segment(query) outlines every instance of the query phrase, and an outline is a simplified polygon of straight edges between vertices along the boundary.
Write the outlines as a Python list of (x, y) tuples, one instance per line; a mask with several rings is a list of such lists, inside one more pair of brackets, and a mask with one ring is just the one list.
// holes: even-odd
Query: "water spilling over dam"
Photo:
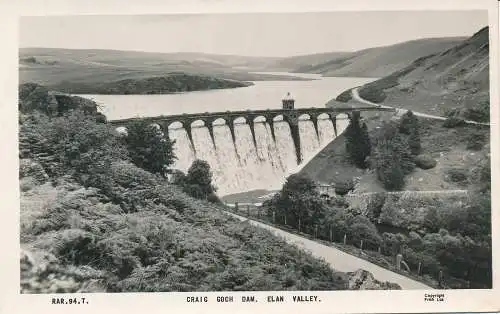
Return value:
[(296, 159), (297, 153), (290, 125), (286, 121), (275, 119), (270, 126), (269, 122), (256, 120), (253, 124), (255, 141), (249, 124), (243, 119), (234, 121), (234, 141), (233, 143), (230, 127), (222, 120), (214, 122), (212, 127), (213, 139), (208, 128), (200, 121), (193, 123), (191, 127), (191, 140), (186, 129), (182, 127), (181, 123), (173, 123), (168, 128), (168, 136), (175, 141), (175, 153), (178, 159), (172, 167), (185, 172), (195, 159), (202, 159), (207, 161), (212, 168), (214, 184), (217, 188), (217, 194), (221, 196), (256, 189), (279, 189), (288, 175), (296, 169), (300, 161), (304, 163), (339, 134), (343, 132), (348, 124), (347, 114), (339, 114), (333, 122), (326, 114), (318, 117), (316, 130), (312, 121), (306, 118), (298, 119), (298, 131), (300, 138), (300, 160)]

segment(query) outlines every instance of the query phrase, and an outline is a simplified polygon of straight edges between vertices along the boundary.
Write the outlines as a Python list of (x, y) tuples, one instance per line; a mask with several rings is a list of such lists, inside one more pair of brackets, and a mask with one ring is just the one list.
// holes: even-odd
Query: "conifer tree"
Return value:
[(398, 156), (401, 168), (404, 174), (408, 174), (415, 168), (414, 157), (411, 152), (408, 139), (401, 134), (397, 134), (391, 141), (390, 139), (390, 145), (394, 155)]
[(346, 144), (346, 150), (349, 157), (353, 163), (357, 166), (361, 168), (366, 168), (366, 159), (370, 154), (371, 149), (370, 140), (367, 127), (364, 122), (361, 126), (360, 116), (359, 112), (354, 111), (350, 118), (350, 123), (346, 130), (345, 134)]

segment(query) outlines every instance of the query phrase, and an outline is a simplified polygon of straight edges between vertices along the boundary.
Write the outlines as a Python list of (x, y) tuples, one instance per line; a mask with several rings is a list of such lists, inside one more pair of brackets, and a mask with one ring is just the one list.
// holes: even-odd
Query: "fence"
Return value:
[(470, 288), (470, 282), (458, 279), (446, 277), (442, 270), (434, 271), (426, 271), (426, 266), (421, 260), (417, 263), (411, 263), (405, 260), (405, 255), (404, 251), (401, 247), (397, 252), (393, 252), (387, 247), (385, 243), (377, 244), (370, 240), (348, 235), (347, 233), (336, 230), (332, 227), (322, 227), (318, 225), (306, 227), (301, 227), (300, 222), (295, 226), (291, 226), (286, 217), (278, 217), (275, 211), (268, 211), (259, 204), (232, 204), (227, 206), (228, 210), (250, 219), (259, 221), (283, 230), (321, 243), (335, 248), (368, 261), (372, 263), (426, 284), (435, 288), (448, 288), (453, 285), (456, 288)]

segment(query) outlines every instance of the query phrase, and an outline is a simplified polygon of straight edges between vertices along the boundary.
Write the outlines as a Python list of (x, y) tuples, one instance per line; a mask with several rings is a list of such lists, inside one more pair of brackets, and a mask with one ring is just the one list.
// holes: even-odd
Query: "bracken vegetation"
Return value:
[[(217, 205), (190, 197), (182, 191), (183, 187), (169, 183), (156, 166), (148, 171), (150, 165), (146, 148), (125, 144), (123, 139), (92, 110), (86, 112), (79, 107), (66, 110), (46, 110), (60, 107), (57, 101), (46, 103), (52, 97), (39, 86), (20, 86), (20, 138), (21, 232), (21, 292), (26, 293), (85, 292), (210, 291), (265, 290), (333, 290), (349, 288), (346, 274), (337, 272), (328, 265), (267, 232), (225, 215)], [(209, 173), (204, 182), (192, 182), (187, 174), (189, 186), (196, 184), (206, 200), (211, 194)], [(209, 171), (199, 161), (190, 172)], [(153, 139), (159, 134), (151, 133)]]

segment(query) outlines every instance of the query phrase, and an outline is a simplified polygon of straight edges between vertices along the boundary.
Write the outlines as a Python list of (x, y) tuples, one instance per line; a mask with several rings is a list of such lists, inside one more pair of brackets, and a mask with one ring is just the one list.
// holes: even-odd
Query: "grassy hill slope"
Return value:
[(361, 97), (374, 102), (381, 103), (437, 115), (445, 115), (453, 112), (470, 120), (489, 121), (489, 39), (488, 30), (486, 26), (471, 37), (448, 49), (426, 56), (415, 61), (410, 65), (383, 78), (365, 85), (359, 90)]
[(291, 71), (323, 74), (324, 76), (357, 77), (382, 77), (387, 75), (406, 66), (414, 60), (420, 57), (438, 52), (452, 47), (461, 42), (465, 38), (430, 38), (426, 39), (413, 40), (389, 46), (378, 47), (352, 52), (337, 52), (291, 57), (280, 60), (275, 64), (288, 67)]

